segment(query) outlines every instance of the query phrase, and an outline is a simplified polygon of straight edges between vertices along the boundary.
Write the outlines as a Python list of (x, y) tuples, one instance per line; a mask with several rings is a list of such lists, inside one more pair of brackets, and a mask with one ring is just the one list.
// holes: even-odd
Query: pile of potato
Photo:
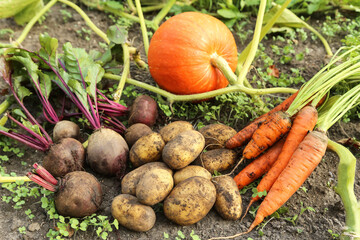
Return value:
[(123, 177), (121, 184), (121, 194), (114, 198), (112, 205), (112, 213), (122, 226), (135, 231), (148, 231), (153, 227), (156, 221), (156, 216), (152, 206), (162, 202), (164, 215), (173, 222), (182, 225), (191, 225), (203, 219), (213, 207), (224, 219), (235, 220), (240, 218), (242, 210), (241, 199), (238, 189), (232, 177), (226, 175), (222, 176), (212, 177), (212, 173), (225, 171), (233, 167), (237, 159), (235, 151), (224, 148), (225, 142), (237, 132), (233, 128), (220, 124), (214, 124), (206, 126), (196, 131), (190, 123), (185, 121), (175, 121), (164, 127), (158, 132), (153, 132), (150, 127), (141, 123), (137, 123), (129, 127), (125, 135), (125, 138), (130, 148), (129, 159), (134, 169)]

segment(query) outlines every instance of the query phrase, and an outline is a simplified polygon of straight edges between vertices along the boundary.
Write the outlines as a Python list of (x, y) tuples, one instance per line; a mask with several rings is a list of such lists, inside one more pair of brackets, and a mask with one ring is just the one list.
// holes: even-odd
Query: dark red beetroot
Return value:
[(129, 119), (128, 121), (130, 125), (137, 123), (142, 123), (147, 125), (150, 127), (154, 125), (158, 116), (158, 113), (157, 104), (155, 100), (149, 96), (145, 95), (141, 95), (136, 98), (134, 102), (130, 108), (130, 112)]
[(83, 217), (88, 216), (96, 212), (99, 208), (102, 202), (102, 192), (101, 185), (93, 175), (87, 172), (79, 171), (72, 172), (66, 175), (58, 181), (48, 172), (42, 167), (34, 164), (36, 171), (39, 175), (36, 175), (32, 173), (28, 173), (27, 176), (33, 181), (51, 191), (55, 191), (55, 207), (60, 215), (72, 217)]
[(91, 135), (88, 140), (87, 153), (87, 161), (91, 168), (96, 172), (106, 176), (113, 176), (122, 177), (125, 172), (129, 149), (127, 144), (123, 137), (118, 133), (110, 129), (106, 128), (100, 128)]
[(89, 173), (82, 171), (76, 171), (67, 174), (61, 180), (58, 186), (58, 190), (55, 196), (55, 205), (58, 212), (59, 213), (64, 216), (77, 217), (81, 217), (88, 216), (96, 212), (99, 208), (101, 204), (102, 200), (102, 190), (100, 184), (94, 176)]
[(78, 139), (80, 134), (80, 129), (78, 125), (73, 122), (66, 120), (61, 120), (55, 124), (55, 126), (53, 130), (53, 141), (56, 142), (64, 138), (71, 138)]
[(58, 177), (64, 177), (67, 173), (75, 171), (82, 171), (84, 166), (85, 158), (85, 150), (82, 144), (78, 140), (71, 138), (62, 138), (58, 143), (51, 146), (48, 153), (44, 158), (42, 163), (44, 168), (50, 172), (53, 176)]

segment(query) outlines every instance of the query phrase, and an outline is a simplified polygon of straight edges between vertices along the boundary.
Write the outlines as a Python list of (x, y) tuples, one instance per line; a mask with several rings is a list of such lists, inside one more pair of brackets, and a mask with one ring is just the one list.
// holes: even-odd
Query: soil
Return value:
[[(332, 239), (331, 231), (336, 234), (340, 234), (345, 225), (345, 212), (340, 198), (335, 192), (337, 167), (339, 160), (336, 154), (328, 151), (320, 164), (303, 185), (308, 191), (299, 190), (284, 206), (289, 210), (278, 218), (271, 219), (262, 229), (263, 234), (262, 238), (256, 230), (238, 239)], [(212, 237), (233, 235), (246, 230), (254, 219), (249, 213), (242, 222), (223, 220), (213, 209), (202, 221), (190, 226), (179, 226), (166, 219), (160, 209), (157, 213), (157, 218), (155, 226), (147, 232), (141, 233), (131, 231), (122, 227), (109, 233), (108, 239), (164, 239), (164, 233), (168, 234), (170, 239), (176, 239), (180, 230), (189, 240), (192, 231), (202, 239), (207, 239)], [(39, 48), (38, 35), (45, 32), (59, 40), (59, 46), (69, 41), (76, 47), (102, 50), (98, 42), (104, 42), (92, 32), (87, 40), (76, 32), (83, 28), (89, 29), (80, 16), (74, 11), (60, 4), (56, 4), (47, 15), (46, 19), (41, 25), (37, 24), (33, 27), (22, 45), (25, 49), (35, 50)], [(0, 205), (0, 239), (8, 240), (17, 239), (47, 239), (46, 234), (50, 228), (54, 229), (54, 222), (41, 207), (39, 199), (28, 198), (22, 209), (18, 210), (14, 209), (12, 203), (8, 204), (3, 201)], [(326, 59), (326, 54), (319, 40), (309, 40), (296, 44), (296, 50), (301, 51), (307, 47), (311, 52), (302, 61), (280, 66), (280, 71), (290, 71), (289, 68), (303, 67), (302, 76), (307, 80), (317, 72)], [(21, 157), (11, 156), (9, 161), (2, 163), (7, 172), (14, 172), (21, 176), (25, 174), (33, 163), (42, 161), (43, 153), (26, 148), (25, 156)], [(99, 214), (111, 217), (110, 207), (112, 199), (120, 193), (120, 182), (114, 178), (107, 178), (96, 175), (103, 186), (104, 198)], [(347, 123), (338, 123), (329, 130), (329, 137), (334, 141), (349, 137), (360, 139), (360, 120)], [(82, 6), (94, 23), (101, 29), (105, 30), (113, 23), (105, 13), (97, 11), (91, 11)], [(135, 23), (129, 34), (129, 38), (137, 48), (141, 50), (142, 58), (145, 59), (139, 26)], [(0, 29), (9, 28), (15, 31), (13, 39), (20, 35), (23, 27), (16, 25), (12, 19), (0, 19)], [(131, 77), (154, 84), (150, 75), (132, 64), (131, 71)], [(97, 239), (95, 231), (89, 230), (86, 232), (78, 231), (71, 239)], [(287, 220), (300, 212), (302, 207), (311, 207), (314, 211), (307, 210), (293, 223)], [(72, 18), (65, 22), (59, 10), (64, 9), (72, 13)], [(355, 190), (358, 200), (360, 197), (360, 180), (357, 176)], [(243, 195), (243, 207), (247, 206), (251, 194), (248, 192)], [(35, 216), (31, 221), (25, 213), (25, 209), (30, 209)], [(266, 50), (271, 57), (270, 41), (265, 40)], [(9, 195), (8, 189), (0, 188), (0, 196)], [(339, 45), (339, 41), (334, 40), (331, 44), (334, 52)], [(160, 127), (166, 123), (166, 118), (161, 118), (156, 127)], [(21, 234), (17, 228), (26, 226), (26, 234)], [(244, 47), (237, 38), (240, 50)], [(240, 130), (240, 126), (233, 126), (236, 130)], [(0, 42), (10, 41), (7, 37)], [(318, 23), (325, 18), (320, 16)], [(358, 164), (356, 173), (360, 172)], [(27, 162), (25, 167), (21, 161)], [(281, 47), (281, 42), (275, 42)]]

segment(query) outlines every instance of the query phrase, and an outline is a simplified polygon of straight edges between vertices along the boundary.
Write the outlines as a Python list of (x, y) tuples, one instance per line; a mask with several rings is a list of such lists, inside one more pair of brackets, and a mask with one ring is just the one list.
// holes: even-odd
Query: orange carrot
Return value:
[(248, 142), (251, 138), (256, 129), (265, 121), (266, 117), (268, 114), (260, 116), (256, 119), (250, 124), (245, 127), (237, 133), (231, 138), (226, 142), (225, 147), (229, 149), (234, 149), (232, 148), (240, 147), (244, 144)]
[(259, 125), (263, 123), (268, 115), (274, 112), (281, 111), (286, 111), (296, 97), (298, 93), (299, 92), (296, 92), (286, 99), (280, 104), (275, 107), (270, 111), (264, 114), (257, 118), (252, 122), (236, 134), (226, 142), (226, 148), (231, 149), (242, 146), (244, 144), (248, 142), (251, 138), (254, 132), (259, 126)]
[(281, 138), (290, 130), (291, 126), (291, 122), (290, 118), (288, 114), (281, 111), (277, 111), (279, 112), (274, 112), (269, 115), (266, 119), (253, 134), (252, 138), (245, 148), (243, 152), (243, 157), (246, 159), (251, 159), (256, 157)]
[(274, 163), (278, 157), (285, 141), (285, 138), (283, 138), (270, 148), (263, 154), (249, 164), (241, 171), (234, 177), (234, 179), (239, 189), (241, 189), (254, 181), (260, 177), (269, 170)]
[[(317, 121), (317, 110), (311, 106), (307, 106), (301, 109), (294, 119), (292, 127), (288, 135), (281, 151), (276, 161), (267, 173), (262, 179), (257, 187), (257, 192), (270, 191), (271, 187), (281, 173), (287, 165), (290, 159), (295, 151), (299, 145), (303, 140), (309, 131), (312, 131)], [(247, 211), (251, 205), (261, 197), (257, 196), (252, 198), (247, 208)]]
[(249, 232), (262, 222), (264, 218), (270, 215), (276, 211), (296, 192), (309, 176), (320, 162), (325, 153), (327, 145), (327, 137), (325, 132), (313, 131), (308, 133), (304, 139), (300, 144), (292, 156), (288, 164), (274, 183), (258, 210), (253, 222), (246, 233)]

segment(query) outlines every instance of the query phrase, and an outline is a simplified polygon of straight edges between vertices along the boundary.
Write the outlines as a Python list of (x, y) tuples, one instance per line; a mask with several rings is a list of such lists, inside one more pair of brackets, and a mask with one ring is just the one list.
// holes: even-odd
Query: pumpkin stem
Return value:
[(220, 56), (215, 52), (213, 53), (212, 53), (210, 57), (210, 61), (211, 65), (219, 69), (229, 82), (232, 85), (236, 84), (237, 80), (237, 77), (230, 67), (227, 61), (221, 56)]

